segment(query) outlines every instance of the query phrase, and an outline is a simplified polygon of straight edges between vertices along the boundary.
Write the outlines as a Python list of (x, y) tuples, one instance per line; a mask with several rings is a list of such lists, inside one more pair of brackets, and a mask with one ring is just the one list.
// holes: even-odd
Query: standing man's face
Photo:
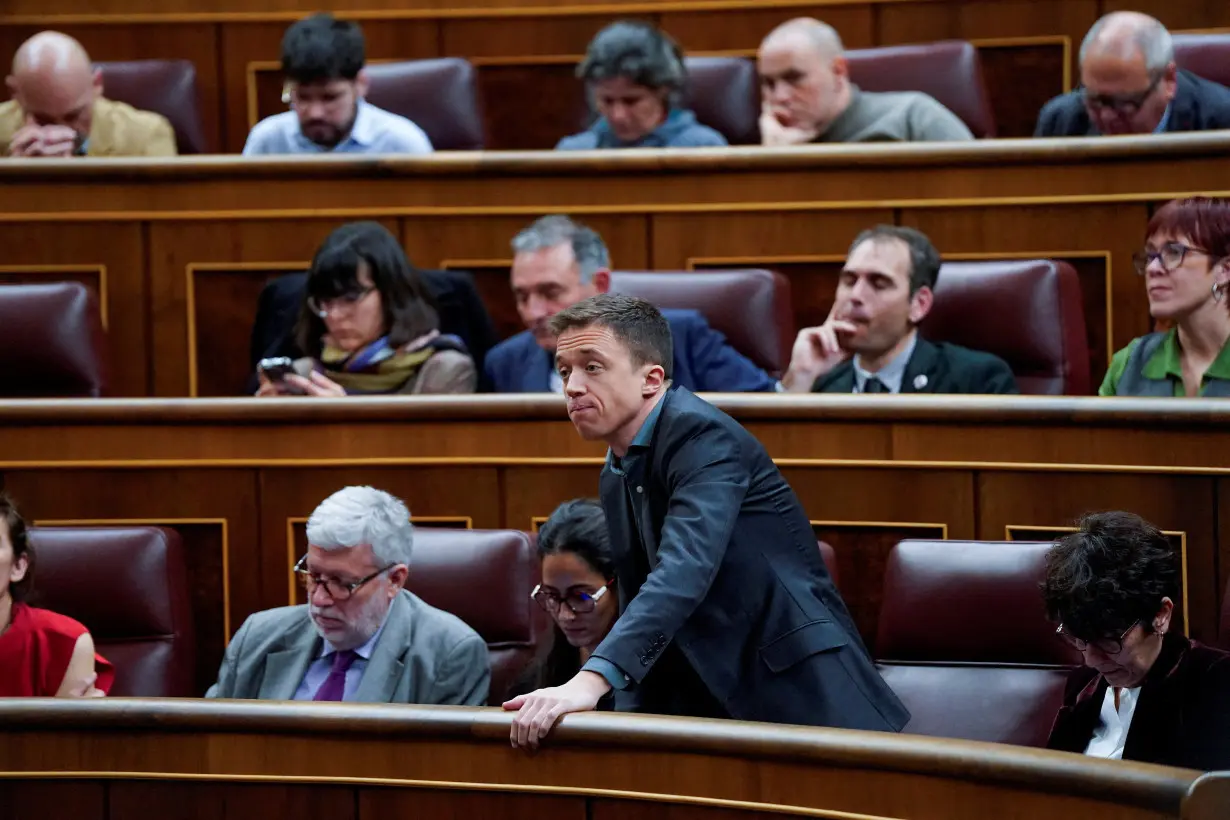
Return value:
[(639, 415), (647, 399), (657, 394), (665, 380), (661, 365), (636, 364), (628, 347), (606, 325), (594, 324), (586, 327), (567, 330), (559, 336), (556, 346), (556, 367), (563, 382), (569, 417), (583, 439), (610, 441), (634, 437)]
[(292, 108), (297, 114), (302, 132), (305, 137), (323, 148), (332, 149), (347, 138), (353, 128), (357, 112), (358, 99), (366, 92), (365, 78), (362, 74), (354, 80), (336, 79), (305, 84), (289, 83), (289, 90)]
[(596, 273), (589, 283), (582, 283), (579, 266), (570, 243), (566, 242), (552, 247), (515, 254), (511, 272), (511, 284), (520, 318), (527, 329), (532, 332), (537, 343), (546, 350), (554, 350), (557, 342), (548, 327), (549, 320), (558, 313), (585, 299), (597, 294), (606, 276), (605, 272)]

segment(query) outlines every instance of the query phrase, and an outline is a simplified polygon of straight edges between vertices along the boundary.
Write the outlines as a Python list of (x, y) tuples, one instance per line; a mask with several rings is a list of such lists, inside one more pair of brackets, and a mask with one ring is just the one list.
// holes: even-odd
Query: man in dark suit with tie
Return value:
[(616, 709), (898, 732), (909, 719), (909, 713), (878, 674), (824, 566), (808, 516), (761, 444), (734, 420), (672, 381), (672, 332), (666, 319), (648, 301), (603, 293), (556, 315), (550, 324), (570, 418), (583, 438), (605, 440), (610, 449), (601, 479), (601, 495), (611, 537), (622, 614), (610, 632), (570, 682), (513, 699), (504, 708), (518, 710), (510, 736), (516, 746), (536, 747), (562, 714), (592, 709), (613, 689)]
[(941, 263), (939, 254), (925, 235), (911, 228), (883, 225), (866, 230), (855, 239), (840, 277), (834, 305), (824, 325), (800, 330), (793, 349), (790, 365), (781, 385), (788, 392), (866, 393), (943, 393), (1018, 394), (1014, 375), (1006, 363), (994, 355), (946, 343), (933, 343), (919, 336), (917, 326), (930, 310)]
[[(518, 312), (527, 329), (492, 348), (486, 361), (485, 374), (495, 392), (562, 392), (562, 386), (554, 369), (553, 355), (555, 340), (549, 329), (550, 317), (585, 298), (610, 289), (610, 254), (601, 237), (593, 230), (561, 215), (543, 217), (517, 235), (512, 243), (515, 256), (510, 277)], [(733, 392), (772, 391), (777, 381), (729, 345), (723, 335), (709, 326), (701, 314), (694, 310), (663, 310), (674, 336), (674, 381), (698, 392), (722, 391)]]
[(1036, 137), (1068, 137), (1131, 134), (1157, 134), (1230, 128), (1230, 89), (1176, 67), (1172, 36), (1158, 20), (1137, 12), (1113, 12), (1098, 20), (1087, 34), (1080, 51), (1080, 88), (1050, 100), (1041, 111), (1035, 132)]

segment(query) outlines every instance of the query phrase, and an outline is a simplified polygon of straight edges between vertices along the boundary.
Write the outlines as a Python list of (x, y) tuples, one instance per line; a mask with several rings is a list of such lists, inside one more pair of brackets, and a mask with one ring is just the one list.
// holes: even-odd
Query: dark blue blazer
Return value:
[(610, 536), (621, 607), (619, 618), (593, 654), (623, 670), (632, 685), (615, 692), (616, 709), (635, 711), (665, 699), (687, 679), (675, 664), (659, 668), (671, 651), (678, 652), (724, 712), (734, 719), (898, 732), (909, 721), (909, 713), (877, 671), (824, 565), (807, 512), (759, 441), (732, 418), (680, 386), (672, 385), (664, 397), (647, 452), (625, 462), (626, 478), (615, 473), (609, 463), (601, 474), (600, 491)]
[[(753, 392), (774, 390), (775, 381), (768, 374), (730, 346), (723, 335), (709, 326), (701, 314), (693, 310), (663, 309), (662, 313), (670, 324), (673, 336), (674, 354), (672, 381), (695, 392)], [(546, 392), (550, 390), (550, 375), (554, 367), (553, 355), (539, 346), (531, 332), (524, 331), (498, 344), (487, 353), (485, 369), (493, 391), (499, 393)]]
[[(1165, 133), (1228, 129), (1230, 125), (1230, 88), (1180, 69), (1177, 73), (1177, 87)], [(1041, 111), (1034, 137), (1066, 137), (1097, 136), (1098, 132), (1084, 106), (1082, 89), (1077, 89), (1049, 100)]]

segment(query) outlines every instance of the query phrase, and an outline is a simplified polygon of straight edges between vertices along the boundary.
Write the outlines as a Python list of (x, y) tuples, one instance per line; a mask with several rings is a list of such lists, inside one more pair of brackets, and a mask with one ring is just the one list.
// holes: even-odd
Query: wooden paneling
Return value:
[(436, 820), (473, 820), (477, 818), (498, 818), (502, 820), (588, 820), (585, 798), (534, 794), (519, 794), (460, 792), (453, 790), (420, 789), (409, 791), (393, 788), (367, 788), (359, 791), (359, 817), (363, 820), (400, 817), (421, 817)]
[[(997, 137), (1028, 137), (1033, 135), (1041, 109), (1054, 96), (1070, 88), (1070, 67), (1068, 60), (1071, 49), (1070, 41), (1017, 42), (1009, 39), (1006, 45), (983, 45), (979, 47), (986, 87), (997, 126)], [(1022, 82), (1023, 77), (1031, 78), (1029, 82)]]
[(71, 780), (0, 779), (0, 820), (27, 820), (32, 817), (46, 818), (50, 820), (57, 818), (71, 818), (75, 820), (108, 820), (105, 802), (105, 787), (103, 783)]
[(273, 817), (300, 817), (323, 816), (340, 820), (356, 820), (355, 792), (352, 787), (310, 785), (222, 783), (162, 782), (128, 781), (111, 784), (108, 797), (109, 820), (145, 820), (152, 817), (176, 818), (180, 820), (268, 820)]

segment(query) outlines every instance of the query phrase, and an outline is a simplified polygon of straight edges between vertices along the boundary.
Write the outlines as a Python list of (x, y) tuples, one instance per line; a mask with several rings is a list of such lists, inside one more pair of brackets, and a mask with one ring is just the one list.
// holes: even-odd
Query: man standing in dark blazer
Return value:
[(946, 343), (933, 343), (919, 336), (917, 326), (932, 308), (934, 288), (942, 260), (925, 234), (911, 228), (883, 225), (866, 230), (855, 239), (840, 277), (834, 305), (824, 325), (802, 330), (797, 336), (788, 370), (781, 382), (787, 392), (861, 393), (924, 393), (1015, 394), (1019, 392), (1008, 364), (994, 355)]
[(1099, 19), (1087, 34), (1080, 51), (1081, 88), (1050, 100), (1041, 111), (1035, 132), (1036, 137), (1060, 137), (1187, 132), (1230, 128), (1230, 89), (1177, 68), (1172, 37), (1158, 20), (1138, 12), (1114, 12)]
[[(486, 362), (486, 376), (494, 392), (563, 392), (553, 361), (555, 340), (548, 327), (552, 316), (583, 299), (607, 291), (610, 285), (610, 253), (598, 233), (560, 214), (541, 218), (513, 238), (514, 259), (510, 279), (520, 318), (528, 329), (493, 347)], [(729, 392), (772, 391), (777, 383), (767, 373), (729, 345), (723, 335), (709, 326), (704, 317), (696, 310), (663, 310), (674, 336), (674, 381), (698, 392), (722, 391)]]
[(631, 297), (603, 294), (585, 300), (555, 316), (549, 326), (557, 338), (555, 361), (563, 382), (569, 417), (584, 439), (605, 441), (610, 448), (601, 479), (601, 495), (611, 537), (622, 613), (610, 632), (570, 682), (513, 699), (503, 706), (518, 711), (510, 736), (515, 746), (536, 747), (563, 714), (594, 709), (601, 697), (613, 689), (616, 709), (668, 714), (889, 731), (901, 730), (910, 714), (878, 674), (824, 565), (806, 512), (760, 443), (733, 419), (672, 382), (672, 334), (667, 320), (650, 303)]

